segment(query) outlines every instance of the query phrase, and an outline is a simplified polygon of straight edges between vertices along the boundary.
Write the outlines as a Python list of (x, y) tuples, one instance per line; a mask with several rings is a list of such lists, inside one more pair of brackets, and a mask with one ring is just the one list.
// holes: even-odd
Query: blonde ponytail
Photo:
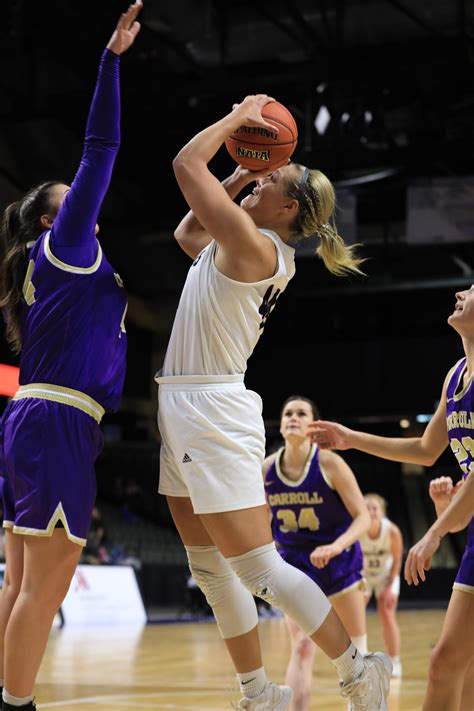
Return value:
[(316, 250), (316, 254), (322, 259), (325, 265), (330, 272), (338, 276), (343, 276), (349, 273), (357, 273), (363, 276), (364, 272), (358, 266), (365, 260), (354, 255), (355, 249), (358, 245), (347, 245), (337, 231), (336, 226), (325, 223), (318, 228), (318, 234), (321, 242), (319, 246)]
[(300, 207), (298, 216), (291, 228), (294, 233), (302, 239), (318, 234), (321, 243), (315, 252), (324, 262), (329, 271), (338, 276), (342, 276), (351, 273), (364, 274), (358, 266), (366, 260), (355, 255), (356, 245), (347, 245), (338, 232), (332, 216), (336, 205), (335, 191), (330, 181), (321, 171), (309, 169), (299, 165), (294, 165), (298, 170), (296, 179), (289, 182), (286, 193), (291, 197), (298, 199)]

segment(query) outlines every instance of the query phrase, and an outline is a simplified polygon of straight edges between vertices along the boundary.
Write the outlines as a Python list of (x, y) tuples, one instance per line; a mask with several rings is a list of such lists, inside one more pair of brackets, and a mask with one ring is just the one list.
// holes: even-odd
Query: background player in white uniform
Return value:
[(367, 605), (374, 593), (377, 601), (377, 611), (383, 626), (383, 632), (386, 648), (393, 665), (392, 677), (400, 677), (402, 673), (400, 658), (400, 631), (396, 617), (396, 613), (400, 589), (400, 574), (403, 552), (403, 540), (399, 527), (386, 517), (386, 503), (384, 498), (374, 492), (364, 495), (371, 519), (370, 529), (360, 537), (360, 542), (364, 557), (364, 575), (366, 582), (365, 596)]
[[(287, 242), (317, 232), (321, 240), (320, 252), (327, 266), (336, 273), (358, 270), (359, 262), (328, 222), (334, 208), (334, 191), (323, 173), (288, 164), (268, 175), (257, 176), (239, 168), (222, 185), (208, 169), (208, 163), (232, 132), (243, 125), (268, 127), (260, 112), (269, 99), (265, 94), (248, 97), (229, 114), (196, 135), (179, 153), (173, 164), (178, 183), (191, 210), (174, 233), (185, 252), (194, 259), (179, 304), (159, 383), (159, 418), (162, 437), (160, 492), (166, 494), (174, 520), (187, 550), (191, 572), (207, 598), (234, 663), (244, 697), (239, 708), (284, 710), (288, 706), (291, 690), (267, 682), (262, 663), (253, 593), (281, 608), (331, 657), (343, 682), (342, 692), (354, 703), (367, 703), (369, 708), (385, 709), (391, 663), (384, 655), (361, 657), (326, 597), (315, 583), (281, 559), (272, 540), (261, 473), (264, 450), (264, 430), (259, 395), (246, 390), (243, 381), (247, 361), (279, 296), (294, 273), (294, 251)], [(232, 201), (244, 187), (257, 178), (255, 189), (238, 206)]]

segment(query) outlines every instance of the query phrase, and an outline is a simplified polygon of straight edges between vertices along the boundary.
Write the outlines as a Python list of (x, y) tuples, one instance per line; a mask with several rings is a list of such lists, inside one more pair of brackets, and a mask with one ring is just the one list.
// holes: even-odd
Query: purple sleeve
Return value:
[(113, 167), (120, 143), (120, 90), (119, 73), (120, 57), (106, 48), (101, 60), (96, 87), (89, 114), (86, 130), (85, 143), (80, 165), (72, 184), (64, 199), (51, 229), (51, 246), (56, 257), (74, 266), (91, 266), (97, 253), (97, 242), (95, 238), (95, 227), (100, 209), (110, 183)]

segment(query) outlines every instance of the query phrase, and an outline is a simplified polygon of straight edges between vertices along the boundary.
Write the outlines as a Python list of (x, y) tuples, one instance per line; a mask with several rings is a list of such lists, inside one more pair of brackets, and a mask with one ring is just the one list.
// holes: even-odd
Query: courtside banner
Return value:
[(147, 619), (143, 603), (136, 579), (135, 572), (132, 566), (78, 565), (66, 597), (61, 607), (66, 625), (73, 624), (86, 625), (123, 624), (133, 623), (145, 624)]
[(9, 397), (13, 397), (19, 388), (19, 368), (17, 367), (0, 363), (0, 394)]

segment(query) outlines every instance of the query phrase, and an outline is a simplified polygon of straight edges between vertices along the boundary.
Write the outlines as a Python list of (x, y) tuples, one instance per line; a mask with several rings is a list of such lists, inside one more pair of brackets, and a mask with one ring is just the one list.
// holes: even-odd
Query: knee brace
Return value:
[(275, 544), (271, 543), (260, 547), (239, 556), (228, 558), (227, 561), (245, 586), (251, 593), (263, 599), (274, 606), (279, 608), (299, 625), (304, 632), (309, 636), (315, 633), (324, 621), (331, 610), (331, 604), (316, 583), (299, 570), (285, 562), (276, 550)]
[(242, 584), (224, 557), (215, 546), (185, 546), (190, 570), (197, 584), (205, 596), (208, 603), (212, 609), (222, 638), (226, 639), (242, 635), (250, 631), (258, 624), (258, 616), (256, 606), (252, 595)]

